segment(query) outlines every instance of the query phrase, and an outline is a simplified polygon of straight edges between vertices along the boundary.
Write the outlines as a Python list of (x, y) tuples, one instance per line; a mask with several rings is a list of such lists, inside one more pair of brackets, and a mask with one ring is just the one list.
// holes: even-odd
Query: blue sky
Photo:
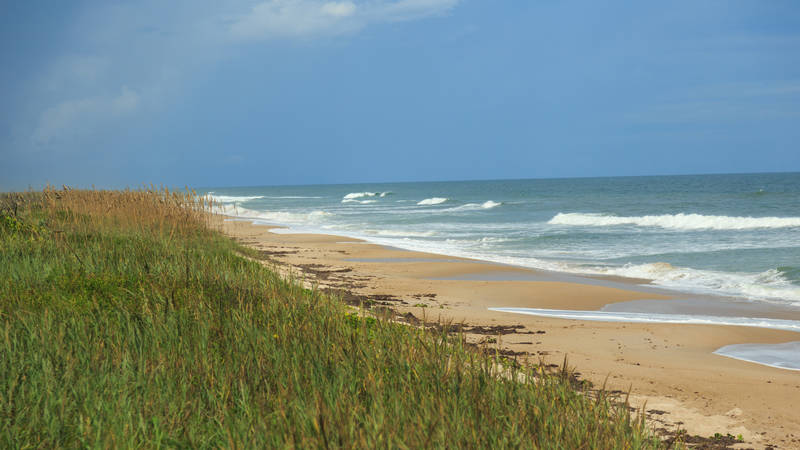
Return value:
[(800, 2), (793, 0), (634, 2), (415, 0), (119, 1), (2, 2), (0, 10), (0, 191), (46, 184), (119, 187), (156, 183), (172, 186), (217, 186), (775, 171), (800, 171)]

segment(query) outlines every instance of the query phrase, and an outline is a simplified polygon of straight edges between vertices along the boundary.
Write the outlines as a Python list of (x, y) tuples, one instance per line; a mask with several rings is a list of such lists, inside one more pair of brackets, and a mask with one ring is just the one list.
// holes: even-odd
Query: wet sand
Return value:
[[(658, 303), (678, 305), (686, 296), (655, 287), (637, 285), (645, 281), (616, 278), (589, 278), (533, 270), (440, 255), (394, 249), (336, 235), (271, 233), (270, 227), (238, 221), (219, 221), (224, 232), (261, 253), (264, 263), (311, 286), (341, 292), (346, 296), (371, 300), (405, 315), (410, 313), (417, 318), (468, 324), (468, 340), (476, 343), (498, 341), (492, 344), (519, 354), (518, 358), (560, 365), (566, 356), (583, 378), (611, 390), (631, 391), (632, 406), (645, 406), (654, 426), (674, 430), (680, 427), (692, 435), (707, 436), (717, 433), (743, 436), (748, 447), (763, 448), (769, 443), (784, 448), (800, 448), (800, 372), (780, 369), (717, 355), (713, 351), (730, 344), (775, 344), (800, 340), (800, 333), (751, 327), (578, 321), (489, 311), (493, 307), (599, 310), (613, 304), (659, 309)], [(785, 319), (800, 319), (773, 312)]]

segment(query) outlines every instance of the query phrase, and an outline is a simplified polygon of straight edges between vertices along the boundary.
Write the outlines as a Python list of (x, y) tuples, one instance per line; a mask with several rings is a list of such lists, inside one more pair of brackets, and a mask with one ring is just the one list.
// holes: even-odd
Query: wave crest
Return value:
[(632, 225), (644, 227), (657, 227), (681, 230), (700, 230), (704, 229), (723, 230), (740, 230), (762, 228), (783, 228), (800, 227), (800, 217), (738, 217), (679, 213), (675, 214), (637, 216), (619, 216), (585, 213), (559, 213), (547, 222), (548, 224), (557, 225), (586, 226), (603, 226)]

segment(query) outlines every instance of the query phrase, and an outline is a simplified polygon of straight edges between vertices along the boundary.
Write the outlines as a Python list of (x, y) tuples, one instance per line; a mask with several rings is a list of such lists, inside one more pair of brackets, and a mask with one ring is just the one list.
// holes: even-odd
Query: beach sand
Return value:
[(632, 406), (645, 408), (654, 427), (670, 430), (685, 429), (690, 435), (707, 436), (717, 433), (743, 436), (747, 448), (764, 448), (770, 444), (785, 448), (800, 448), (800, 372), (780, 369), (715, 355), (711, 352), (725, 345), (741, 343), (780, 343), (800, 340), (798, 333), (749, 327), (577, 321), (490, 311), (489, 307), (520, 307), (558, 309), (595, 310), (612, 303), (640, 300), (670, 300), (675, 293), (635, 285), (643, 280), (595, 279), (561, 275), (446, 256), (395, 249), (338, 236), (311, 234), (288, 234), (269, 231), (273, 228), (239, 220), (219, 221), (223, 231), (240, 242), (260, 251), (264, 262), (285, 275), (290, 275), (310, 286), (344, 292), (345, 296), (367, 298), (396, 311), (430, 321), (442, 321), (467, 324), (469, 342), (498, 342), (487, 344), (520, 353), (517, 359), (560, 365), (566, 357), (582, 378), (609, 389), (629, 392)]

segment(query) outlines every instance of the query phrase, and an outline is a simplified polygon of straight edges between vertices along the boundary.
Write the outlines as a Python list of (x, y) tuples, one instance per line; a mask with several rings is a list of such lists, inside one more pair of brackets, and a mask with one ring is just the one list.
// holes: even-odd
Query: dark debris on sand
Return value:
[[(678, 431), (670, 431), (664, 428), (660, 428), (655, 430), (663, 442), (668, 445), (668, 448), (672, 448), (676, 443), (682, 443), (688, 448), (702, 450), (728, 450), (735, 449), (752, 450), (752, 447), (735, 447), (735, 445), (741, 445), (744, 443), (737, 438), (729, 434), (723, 435), (718, 433), (715, 436), (705, 437), (694, 435), (689, 435), (682, 430)], [(776, 449), (771, 445), (766, 445), (765, 450)]]
[(304, 273), (308, 273), (313, 275), (319, 280), (327, 280), (331, 275), (336, 274), (340, 274), (352, 272), (354, 270), (351, 268), (347, 268), (333, 269), (327, 268), (330, 267), (325, 265), (319, 264), (300, 264), (296, 266), (301, 269)]

